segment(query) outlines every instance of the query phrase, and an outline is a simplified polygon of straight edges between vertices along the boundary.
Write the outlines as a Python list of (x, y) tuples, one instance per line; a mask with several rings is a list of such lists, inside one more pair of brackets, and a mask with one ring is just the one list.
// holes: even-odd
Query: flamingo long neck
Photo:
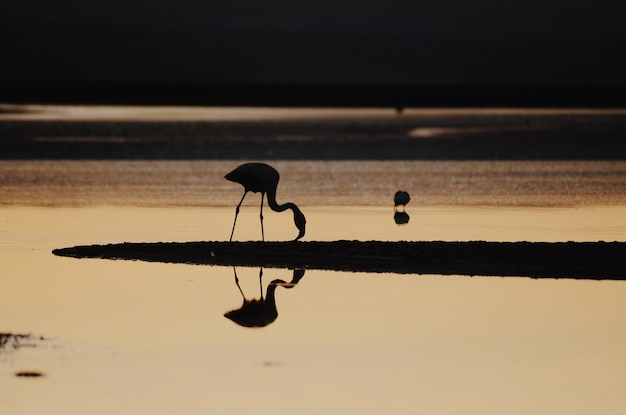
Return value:
[(277, 287), (277, 285), (273, 282), (269, 284), (266, 291), (265, 302), (265, 303), (271, 305), (272, 309), (276, 309), (275, 296), (275, 291)]
[(274, 279), (276, 280), (271, 281), (266, 290), (265, 303), (271, 304), (274, 310), (275, 308), (276, 310), (275, 297), (275, 292), (277, 287), (287, 283), (283, 280), (279, 279)]
[(276, 192), (275, 190), (271, 190), (267, 192), (267, 196), (268, 204), (272, 210), (278, 212), (282, 212), (288, 209), (292, 209), (292, 211), (298, 208), (295, 204), (288, 202), (284, 204), (281, 205), (277, 203), (276, 198)]

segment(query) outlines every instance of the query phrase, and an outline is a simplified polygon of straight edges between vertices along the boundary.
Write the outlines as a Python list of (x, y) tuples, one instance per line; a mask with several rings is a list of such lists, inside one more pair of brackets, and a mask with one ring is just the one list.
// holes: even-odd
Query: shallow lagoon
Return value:
[[(52, 255), (51, 250), (85, 243), (227, 240), (241, 189), (221, 177), (238, 161), (92, 161), (59, 162), (31, 161), (1, 161), (3, 203), (0, 209), (0, 313), (3, 332), (32, 334), (33, 347), (0, 348), (0, 407), (18, 415), (43, 411), (71, 413), (241, 413), (248, 410), (263, 413), (339, 413), (528, 414), (622, 414), (625, 408), (626, 286), (622, 281), (586, 281), (516, 278), (350, 273), (307, 270), (296, 286), (276, 288), (277, 319), (265, 328), (241, 328), (223, 315), (243, 302), (233, 276), (236, 270), (243, 293), (249, 298), (260, 297), (259, 269), (66, 258)], [(297, 201), (309, 219), (306, 240), (356, 239), (361, 240), (626, 241), (626, 212), (623, 162), (305, 162), (274, 161), (283, 175), (277, 199)], [(244, 205), (234, 237), (240, 241), (260, 238), (257, 194)], [(296, 233), (289, 217), (267, 211), (265, 218), (266, 237), (271, 240), (292, 239)], [(391, 196), (404, 183), (414, 198), (407, 207), (410, 223), (400, 226), (394, 223)], [(274, 279), (291, 280), (292, 270), (263, 269), (262, 290)], [(375, 181), (365, 174), (383, 168), (388, 180)], [(15, 377), (20, 370), (42, 372), (39, 378)]]
[[(189, 412), (297, 411), (305, 413), (380, 412), (413, 413), (416, 409), (436, 413), (582, 413), (599, 409), (604, 413), (620, 413), (624, 408), (623, 396), (626, 335), (625, 311), (626, 287), (621, 281), (534, 280), (527, 278), (510, 278), (346, 273), (309, 270), (293, 289), (277, 288), (278, 319), (260, 330), (240, 327), (222, 316), (243, 303), (231, 267), (220, 267), (62, 258), (51, 255), (51, 249), (83, 243), (206, 240), (206, 235), (229, 235), (231, 208), (144, 208), (122, 207), (57, 208), (3, 208), (2, 283), (1, 305), (4, 331), (39, 334), (47, 338), (34, 348), (3, 351), (0, 372), (2, 405), (17, 414), (53, 408), (69, 413), (149, 412), (162, 413), (183, 409)], [(493, 240), (507, 232), (521, 239), (590, 240), (604, 230), (607, 239), (626, 240), (625, 216), (617, 206), (570, 209), (511, 209), (465, 208), (461, 217), (477, 219), (465, 234)], [(404, 239), (411, 229), (425, 237), (454, 238), (436, 225), (445, 221), (451, 230), (459, 209), (414, 209), (409, 227), (396, 226), (388, 209), (347, 209), (329, 238), (347, 234), (359, 239), (380, 237), (379, 229), (386, 229), (390, 238)], [(505, 227), (506, 214), (548, 220), (547, 216), (576, 219), (579, 228), (576, 235), (569, 229), (556, 230), (558, 222), (549, 227)], [(259, 297), (259, 268), (237, 268), (242, 291), (250, 298)], [(337, 215), (337, 207), (309, 209), (310, 224), (322, 223)], [(264, 269), (264, 290), (273, 279), (291, 280), (291, 270)], [(240, 237), (258, 232), (258, 223), (242, 221)], [(16, 378), (13, 373), (24, 370), (41, 371), (44, 378)], [(278, 226), (267, 217), (267, 230)], [(422, 221), (432, 223), (432, 228), (418, 226)], [(365, 229), (357, 224), (378, 224)], [(587, 214), (591, 224), (582, 223)]]

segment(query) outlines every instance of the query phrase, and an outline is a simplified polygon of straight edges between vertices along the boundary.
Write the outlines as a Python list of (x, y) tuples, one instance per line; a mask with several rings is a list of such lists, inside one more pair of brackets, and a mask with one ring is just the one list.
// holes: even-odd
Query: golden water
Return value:
[[(242, 304), (232, 268), (103, 260), (78, 260), (53, 256), (51, 249), (82, 244), (133, 241), (225, 240), (230, 232), (233, 208), (155, 208), (108, 206), (104, 207), (2, 207), (0, 299), (1, 331), (45, 336), (36, 348), (0, 351), (0, 405), (11, 413), (24, 414), (50, 410), (73, 414), (205, 412), (380, 413), (384, 411), (479, 414), (621, 413), (624, 408), (626, 325), (624, 321), (626, 285), (615, 281), (534, 280), (526, 278), (468, 277), (418, 275), (356, 274), (310, 270), (294, 289), (277, 289), (278, 319), (262, 329), (242, 328), (222, 316)], [(626, 221), (623, 206), (569, 208), (482, 208), (436, 207), (409, 209), (411, 220), (406, 226), (395, 225), (389, 208), (310, 207), (308, 239), (353, 239), (626, 240)], [(252, 206), (243, 208), (235, 239), (259, 239), (258, 212)], [(292, 224), (273, 213), (266, 213), (267, 238), (293, 238)], [(259, 269), (237, 268), (241, 286), (247, 298), (259, 298)], [(263, 290), (273, 279), (291, 280), (291, 270), (264, 269)], [(17, 378), (14, 373), (26, 370), (43, 372), (43, 378)]]

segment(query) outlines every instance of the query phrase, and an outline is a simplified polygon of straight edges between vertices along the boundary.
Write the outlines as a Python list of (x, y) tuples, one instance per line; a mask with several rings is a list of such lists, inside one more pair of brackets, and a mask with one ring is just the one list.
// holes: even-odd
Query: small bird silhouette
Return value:
[(244, 193), (239, 203), (236, 208), (236, 212), (230, 239), (232, 242), (236, 222), (240, 207), (246, 195), (249, 191), (261, 193), (260, 217), (262, 234), (262, 239), (264, 242), (263, 215), (262, 214), (264, 197), (267, 193), (267, 198), (268, 204), (273, 211), (280, 212), (290, 209), (293, 211), (294, 219), (294, 223), (298, 229), (299, 233), (295, 240), (302, 238), (305, 234), (306, 218), (298, 207), (294, 204), (289, 202), (279, 206), (276, 200), (276, 192), (280, 176), (278, 172), (272, 167), (264, 163), (246, 163), (237, 167), (225, 176), (226, 179), (240, 184), (244, 187)]
[(394, 197), (394, 211), (397, 211), (399, 206), (402, 206), (402, 211), (404, 211), (405, 205), (409, 203), (410, 199), (410, 198), (409, 194), (405, 191), (397, 191)]

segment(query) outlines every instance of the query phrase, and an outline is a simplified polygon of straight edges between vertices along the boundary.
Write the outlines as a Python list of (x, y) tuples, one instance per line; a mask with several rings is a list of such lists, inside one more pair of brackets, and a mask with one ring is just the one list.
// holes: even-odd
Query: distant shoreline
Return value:
[[(431, 111), (396, 114), (392, 111), (361, 115), (332, 116), (332, 109), (317, 116), (294, 115), (286, 110), (284, 119), (280, 117), (280, 108), (270, 114), (261, 112), (258, 119), (224, 118), (191, 119), (145, 120), (122, 119), (118, 120), (54, 119), (43, 121), (31, 120), (0, 120), (0, 160), (64, 159), (71, 160), (290, 160), (626, 160), (626, 111), (590, 112), (534, 112), (524, 113), (480, 112), (456, 113)], [(50, 114), (42, 114), (43, 119)]]
[(487, 242), (483, 241), (455, 242), (432, 241), (426, 242), (333, 241), (329, 242), (227, 242), (131, 243), (79, 246), (53, 250), (54, 255), (66, 257), (135, 260), (154, 262), (206, 265), (317, 269), (356, 272), (485, 276), (510, 276), (540, 278), (562, 278), (608, 280), (626, 280), (626, 269), (623, 265), (623, 259), (626, 255), (626, 242)]

